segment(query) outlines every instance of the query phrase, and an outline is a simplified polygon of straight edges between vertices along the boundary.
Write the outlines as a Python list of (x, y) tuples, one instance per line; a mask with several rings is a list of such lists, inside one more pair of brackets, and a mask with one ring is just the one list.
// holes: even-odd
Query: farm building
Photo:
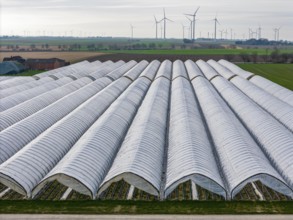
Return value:
[(61, 59), (55, 58), (51, 58), (49, 59), (27, 59), (25, 63), (28, 68), (34, 70), (50, 70), (62, 67), (66, 65), (66, 61)]
[(26, 70), (26, 67), (20, 63), (16, 61), (3, 61), (5, 62), (0, 62), (0, 75), (13, 74), (17, 74)]
[(24, 64), (25, 63), (25, 59), (20, 56), (13, 56), (9, 57), (6, 57), (2, 60), (5, 61), (15, 61), (19, 63)]
[(85, 61), (38, 74), (32, 77), (0, 78), (0, 195), (0, 199), (141, 199), (239, 200), (291, 200), (293, 195), (293, 92), (257, 75), (243, 70), (228, 61), (179, 61), (171, 62), (167, 60), (160, 62), (155, 60), (151, 62), (144, 61), (92, 62)]

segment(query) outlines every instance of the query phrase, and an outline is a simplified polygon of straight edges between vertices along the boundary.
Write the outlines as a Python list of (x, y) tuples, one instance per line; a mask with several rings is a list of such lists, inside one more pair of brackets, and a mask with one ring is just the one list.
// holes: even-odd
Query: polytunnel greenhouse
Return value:
[(161, 62), (154, 60), (150, 62), (144, 61), (92, 62), (84, 61), (28, 77), (0, 77), (0, 200), (10, 199), (15, 200), (25, 199), (56, 200), (117, 199), (126, 200), (293, 200), (293, 92), (262, 77), (241, 69), (236, 65), (225, 60), (214, 61), (192, 60), (172, 62), (168, 60)]

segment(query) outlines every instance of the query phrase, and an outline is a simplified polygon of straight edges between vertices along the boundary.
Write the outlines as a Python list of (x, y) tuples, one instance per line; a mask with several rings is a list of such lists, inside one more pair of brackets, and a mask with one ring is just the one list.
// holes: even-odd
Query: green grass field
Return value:
[(264, 77), (272, 81), (289, 89), (293, 91), (293, 64), (238, 64), (238, 66), (246, 70), (256, 74)]
[[(193, 45), (185, 44), (188, 49), (170, 49), (172, 46), (177, 45), (177, 47), (183, 45), (182, 39), (170, 39), (166, 40), (158, 39), (137, 39), (131, 40), (128, 38), (83, 38), (61, 37), (22, 37), (20, 38), (15, 38), (1, 39), (0, 44), (0, 51), (1, 49), (5, 50), (8, 45), (17, 45), (20, 47), (24, 46), (29, 47), (33, 43), (39, 50), (41, 45), (48, 44), (51, 49), (58, 51), (57, 45), (68, 45), (76, 44), (80, 45), (80, 49), (73, 49), (79, 51), (89, 51), (88, 45), (92, 44), (96, 45), (101, 45), (103, 46), (98, 48), (111, 49), (110, 45), (115, 45), (121, 48), (125, 48), (122, 46), (128, 46), (138, 44), (144, 44), (147, 46), (151, 43), (156, 45), (156, 49), (142, 50), (101, 50), (101, 52), (114, 53), (141, 54), (153, 54), (184, 55), (238, 55), (242, 53), (252, 54), (256, 52), (259, 55), (269, 55), (273, 50), (273, 46), (266, 46), (271, 48), (267, 50), (263, 47), (255, 48), (258, 46), (252, 46), (248, 49), (207, 49), (212, 45), (218, 47), (222, 45), (233, 45), (235, 42), (225, 41), (211, 42), (207, 41), (203, 42), (199, 41), (195, 43), (204, 47), (206, 49), (189, 49)], [(278, 51), (281, 53), (293, 53), (293, 46), (288, 46), (287, 48), (283, 48)]]
[(189, 201), (166, 201), (162, 202), (156, 201), (149, 202), (143, 201), (97, 201), (88, 200), (84, 201), (35, 201), (0, 201), (0, 213), (10, 213), (17, 214), (21, 213), (42, 214), (293, 214), (293, 201), (283, 202), (215, 202), (207, 201), (209, 202)]
[[(179, 49), (169, 50), (171, 49), (161, 50), (117, 50), (113, 51), (109, 50), (103, 52), (110, 53), (116, 53), (135, 54), (145, 54), (166, 55), (238, 55), (242, 53), (252, 54), (256, 52), (259, 55), (269, 55), (273, 50), (271, 49), (267, 51), (266, 50), (266, 49), (259, 48), (257, 49), (195, 49), (189, 50)], [(282, 49), (278, 51), (281, 53), (293, 53), (293, 49)]]
[(29, 70), (22, 72), (18, 74), (7, 74), (4, 76), (32, 76), (39, 73), (43, 72), (45, 71), (39, 70)]

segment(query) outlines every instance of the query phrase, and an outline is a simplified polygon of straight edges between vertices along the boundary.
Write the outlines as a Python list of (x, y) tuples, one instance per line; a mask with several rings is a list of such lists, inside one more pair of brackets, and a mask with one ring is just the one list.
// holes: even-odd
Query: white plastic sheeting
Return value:
[(203, 77), (203, 75), (201, 71), (197, 65), (192, 61), (191, 60), (187, 60), (186, 62), (185, 60), (185, 66), (188, 73), (188, 74), (190, 81), (191, 81), (197, 77)]
[[(11, 79), (0, 82), (0, 89), (6, 89), (12, 87), (13, 87), (26, 83), (34, 81), (47, 76), (53, 75), (60, 76), (56, 78), (58, 78), (66, 76), (72, 74), (76, 72), (84, 71), (90, 67), (90, 63), (87, 61), (83, 61), (72, 65), (63, 67), (37, 74), (32, 77), (15, 77)], [(101, 61), (96, 61), (96, 64), (100, 65)], [(4, 98), (3, 97), (0, 91), (0, 97)], [(96, 65), (92, 65), (92, 67), (94, 66)]]
[(249, 81), (253, 83), (267, 92), (273, 95), (283, 101), (293, 106), (293, 92), (271, 81), (260, 76), (253, 76)]
[(1, 96), (0, 97), (7, 97), (20, 92), (33, 88), (40, 85), (43, 85), (50, 82), (56, 80), (50, 77), (44, 77), (44, 78), (37, 80), (32, 81), (16, 86), (1, 90), (0, 91)]
[(100, 78), (104, 76), (108, 73), (120, 67), (126, 63), (123, 61), (119, 61), (110, 65), (105, 66), (107, 67), (100, 68), (97, 70), (89, 74), (89, 76), (90, 76), (96, 79)]
[[(293, 147), (293, 134), (285, 127), (268, 113), (259, 106), (236, 88), (229, 82), (224, 79), (219, 77), (219, 79), (214, 79), (212, 82), (222, 96), (231, 107), (261, 147), (273, 165), (279, 172), (285, 180), (288, 185), (293, 189)], [(271, 181), (269, 186), (277, 191), (278, 191), (290, 196), (292, 192), (285, 188), (278, 186), (277, 188), (272, 181)], [(277, 178), (282, 181), (282, 179), (275, 175), (271, 175)]]
[(73, 81), (73, 79), (68, 77), (63, 77), (62, 79), (50, 82), (43, 85), (41, 85), (35, 88), (29, 89), (20, 93), (19, 93), (0, 99), (0, 112), (4, 111), (17, 105), (21, 103), (31, 99), (46, 92), (53, 90), (59, 87), (67, 84)]
[(163, 65), (164, 63), (168, 63), (168, 61), (164, 61), (157, 73), (164, 73), (164, 77), (156, 77), (156, 80), (152, 84), (141, 106), (138, 111), (118, 153), (114, 161), (112, 166), (104, 180), (100, 189), (99, 193), (106, 189), (111, 183), (123, 179), (130, 184), (151, 194), (159, 196), (163, 167), (163, 160), (165, 144), (165, 140), (167, 121), (169, 92), (170, 82), (167, 78), (171, 78), (171, 70), (167, 64)]
[(80, 105), (112, 82), (110, 79), (104, 78), (92, 83), (80, 89), (75, 92), (68, 95), (54, 103), (32, 115), (7, 128), (0, 133), (0, 140), (1, 138), (0, 147), (1, 154), (0, 157), (0, 164), (6, 160), (28, 143), (55, 123), (60, 120)]
[(4, 81), (0, 81), (0, 98), (1, 98), (5, 97), (1, 94), (1, 90), (7, 89), (11, 87), (12, 87), (25, 83), (31, 82), (37, 80), (33, 77), (27, 76), (29, 77), (14, 77), (10, 79)]
[[(291, 112), (283, 107), (287, 105), (248, 81), (239, 77), (214, 61), (204, 62), (199, 60), (198, 65), (189, 60), (184, 64), (180, 61), (173, 62), (164, 61), (160, 67), (160, 62), (154, 61), (149, 64), (145, 61), (138, 63), (131, 61), (126, 64), (122, 61), (116, 63), (108, 62), (104, 64), (83, 62), (75, 67), (68, 67), (61, 79), (54, 82), (65, 82), (51, 91), (47, 90), (34, 98), (29, 98), (4, 111), (3, 121), (11, 121), (11, 125), (0, 132), (0, 182), (27, 196), (36, 195), (46, 182), (56, 179), (61, 183), (93, 198), (100, 194), (112, 183), (123, 179), (134, 186), (163, 199), (182, 182), (189, 180), (204, 188), (229, 199), (233, 198), (247, 183), (259, 180), (269, 187), (288, 196), (292, 195), (292, 175), (293, 147), (292, 132), (283, 124), (291, 122)], [(29, 95), (28, 91), (38, 91), (40, 85), (22, 92)], [(65, 87), (69, 92), (60, 97), (55, 91), (62, 93)], [(86, 76), (78, 79), (69, 74), (73, 74)], [(60, 69), (49, 73), (53, 77), (53, 73), (60, 74)], [(104, 76), (111, 71), (110, 76)], [(45, 96), (49, 100), (46, 104)], [(230, 82), (223, 77), (219, 73), (226, 77)], [(48, 86), (51, 82), (42, 85)]]
[(282, 101), (269, 93), (266, 92), (252, 83), (238, 76), (231, 79), (231, 75), (234, 76), (231, 72), (220, 64), (214, 61), (209, 61), (208, 63), (220, 74), (230, 81), (239, 89), (250, 98), (253, 100), (264, 109), (271, 114), (276, 118), (289, 129), (293, 132), (293, 107), (285, 102)]
[(165, 198), (181, 183), (190, 180), (212, 192), (216, 193), (226, 198), (226, 193), (224, 184), (220, 175), (216, 160), (205, 128), (199, 108), (194, 95), (193, 89), (189, 81), (184, 78), (180, 77), (175, 79), (172, 83), (170, 111), (169, 142), (168, 149)]
[(172, 74), (170, 74), (172, 70), (172, 62), (168, 60), (164, 60), (161, 64), (161, 65), (160, 69), (159, 69), (155, 79), (159, 78), (160, 77), (164, 77), (170, 80), (172, 79), (171, 76), (172, 78)]
[[(149, 63), (147, 61), (143, 60), (144, 61), (140, 61), (138, 65), (130, 70), (126, 73), (125, 72), (124, 77), (126, 77), (132, 80), (133, 81), (138, 78), (138, 77), (148, 65)], [(112, 78), (114, 77), (118, 77), (116, 76), (112, 76)]]
[[(66, 96), (54, 103), (23, 120), (16, 124), (11, 126), (0, 133), (0, 139), (2, 140), (0, 143), (0, 151), (3, 152), (0, 156), (0, 164), (6, 160), (19, 150), (25, 145), (66, 115), (76, 108), (81, 104), (91, 97), (104, 88), (112, 82), (109, 78), (105, 77), (95, 81), (84, 87)], [(125, 73), (125, 68), (120, 68), (122, 72), (119, 73), (121, 74)], [(10, 140), (16, 135), (13, 142)], [(116, 71), (116, 76), (118, 73)]]
[(268, 93), (256, 86), (250, 82), (243, 79), (239, 77), (234, 77), (231, 81), (233, 84), (245, 94), (253, 100), (264, 109), (268, 112), (270, 113), (284, 125), (293, 132), (293, 106), (292, 106), (287, 103), (282, 101), (274, 96)]
[[(107, 88), (86, 101), (75, 110), (47, 130), (34, 140), (24, 147), (17, 153), (5, 162), (0, 165), (0, 179), (2, 182), (9, 181), (10, 187), (16, 191), (29, 197), (31, 197), (31, 191), (39, 182), (63, 157), (73, 145), (84, 133), (98, 118), (119, 95), (128, 87), (131, 81), (123, 77), (115, 82), (114, 82)], [(27, 161), (24, 164), (23, 161)]]
[(107, 110), (89, 129), (72, 148), (71, 150), (63, 159), (44, 179), (32, 194), (36, 194), (43, 185), (48, 181), (55, 179), (79, 192), (95, 198), (99, 186), (111, 165), (114, 158), (119, 148), (135, 114), (150, 84), (149, 80), (144, 78), (140, 78), (133, 82), (129, 87)]
[[(63, 76), (66, 76), (82, 70), (90, 65), (90, 62), (86, 61), (82, 61), (71, 65), (62, 67), (55, 69), (40, 73), (35, 75), (36, 76), (40, 78), (41, 78), (52, 75), (59, 74), (63, 74)], [(99, 62), (101, 61), (97, 61), (97, 64), (101, 63)]]
[[(1, 131), (18, 122), (41, 110), (69, 94), (87, 85), (93, 81), (88, 78), (84, 78), (80, 80), (75, 81), (66, 85), (53, 90), (53, 91), (45, 93), (41, 95), (20, 104), (0, 113), (0, 131)], [(6, 103), (2, 104), (6, 107)]]
[[(94, 72), (96, 72), (103, 69), (107, 68), (108, 66), (112, 66), (114, 63), (111, 61), (105, 61), (107, 62), (99, 63), (90, 63), (89, 67), (86, 69), (84, 68), (81, 70), (72, 74), (69, 75), (72, 76), (76, 78), (80, 78), (84, 76), (86, 76)], [(60, 78), (64, 77), (64, 76), (60, 74), (59, 76), (56, 74), (54, 74), (54, 76)]]
[(221, 60), (218, 62), (233, 72), (246, 79), (250, 79), (248, 80), (253, 83), (262, 89), (278, 98), (287, 103), (293, 106), (293, 92), (271, 81), (260, 76), (255, 75), (242, 69), (234, 64), (224, 60)]
[(206, 61), (205, 63), (203, 60), (200, 60), (196, 61), (197, 66), (201, 69), (202, 72), (204, 72), (205, 77), (210, 81), (214, 78), (218, 76), (220, 76), (210, 65), (206, 65)]
[(153, 60), (148, 66), (141, 74), (140, 77), (145, 77), (149, 79), (150, 81), (154, 81), (152, 80), (154, 79), (156, 74), (157, 74), (157, 69), (159, 68), (160, 64), (161, 63), (157, 60)]
[(209, 60), (207, 63), (213, 68), (217, 71), (217, 73), (221, 75), (228, 80), (230, 80), (234, 77), (238, 75), (232, 72), (226, 68), (222, 66), (217, 62), (213, 60)]
[(172, 80), (173, 80), (179, 77), (183, 77), (187, 79), (188, 79), (188, 77), (184, 63), (180, 60), (176, 60), (173, 64), (173, 71)]
[[(0, 131), (31, 115), (44, 108), (73, 92), (92, 82), (92, 78), (84, 77), (64, 86), (58, 88), (52, 91), (45, 93), (30, 100), (14, 107), (6, 111), (0, 113)], [(110, 68), (107, 68), (107, 70), (112, 70), (109, 74), (115, 73), (116, 77), (119, 77), (132, 67), (135, 64), (132, 62), (127, 64), (126, 64), (120, 68), (113, 70), (115, 68), (115, 65)], [(108, 78), (102, 78), (98, 81), (104, 81), (109, 83), (112, 81)], [(6, 107), (6, 103), (2, 104)], [(72, 96), (68, 97), (72, 99)]]
[(0, 82), (3, 81), (8, 80), (14, 78), (13, 76), (4, 76), (0, 75)]
[[(0, 91), (1, 95), (1, 97), (5, 97), (5, 98), (14, 94), (16, 94), (36, 87), (42, 85), (42, 87), (45, 87), (47, 83), (57, 80), (60, 76), (61, 80), (64, 76), (62, 73), (59, 77), (57, 75), (54, 75), (54, 77), (51, 77), (52, 75), (44, 77), (40, 78), (42, 79), (32, 81), (16, 86), (11, 87)], [(99, 63), (98, 65), (94, 65), (95, 67), (95, 69), (100, 69), (108, 66), (114, 62), (106, 61), (108, 62), (102, 63), (104, 64)], [(81, 78), (81, 77), (86, 75), (87, 71), (81, 71), (77, 73), (69, 76), (73, 76), (73, 79)]]
[[(233, 199), (238, 192), (249, 182), (259, 180), (270, 187), (290, 196), (290, 189), (283, 183), (285, 183), (282, 177), (277, 173), (254, 140), (245, 128), (222, 99), (210, 83), (205, 79), (198, 77), (192, 83), (207, 123), (219, 160), (220, 168), (224, 175), (227, 184), (226, 189), (228, 193), (228, 199)], [(225, 80), (221, 77), (217, 77), (212, 81), (219, 80)]]
[[(107, 75), (110, 79), (115, 80), (121, 77), (121, 72), (125, 72), (128, 71), (137, 64), (137, 62), (132, 60), (133, 61), (130, 61), (125, 64), (118, 69), (114, 70), (108, 74)], [(146, 61), (141, 61), (145, 64)]]
[(223, 61), (222, 59), (218, 61), (220, 64), (224, 66), (231, 71), (236, 74), (240, 76), (245, 79), (248, 79), (254, 76), (254, 74), (250, 72), (246, 71), (242, 69), (236, 65), (228, 61), (224, 60)]

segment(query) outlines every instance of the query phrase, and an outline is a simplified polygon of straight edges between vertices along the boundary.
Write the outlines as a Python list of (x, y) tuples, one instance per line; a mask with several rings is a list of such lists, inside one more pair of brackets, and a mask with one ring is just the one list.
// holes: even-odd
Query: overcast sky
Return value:
[[(229, 32), (227, 37), (231, 37), (230, 33), (231, 27), (237, 39), (248, 38), (248, 28), (252, 28), (255, 32), (259, 25), (262, 27), (262, 37), (273, 39), (274, 35), (273, 28), (280, 27), (280, 39), (285, 39), (293, 41), (293, 0), (185, 0), (0, 0), (1, 28), (1, 35), (22, 35), (27, 34), (34, 35), (79, 36), (102, 36), (129, 37), (131, 33), (130, 28), (131, 23), (134, 27), (134, 37), (155, 37), (154, 14), (160, 20), (163, 15), (163, 8), (165, 8), (167, 17), (175, 21), (172, 23), (167, 23), (167, 38), (182, 38), (183, 33), (182, 28), (182, 24), (187, 26), (189, 22), (182, 13), (193, 13), (199, 5), (200, 7), (197, 16), (198, 20), (196, 24), (196, 37), (211, 37), (214, 32), (214, 24), (212, 20), (217, 15), (220, 24), (218, 30), (227, 30)], [(185, 30), (185, 36), (187, 36), (188, 32), (187, 27)], [(218, 31), (217, 36), (220, 37), (220, 32)], [(160, 34), (160, 27), (158, 31)]]

